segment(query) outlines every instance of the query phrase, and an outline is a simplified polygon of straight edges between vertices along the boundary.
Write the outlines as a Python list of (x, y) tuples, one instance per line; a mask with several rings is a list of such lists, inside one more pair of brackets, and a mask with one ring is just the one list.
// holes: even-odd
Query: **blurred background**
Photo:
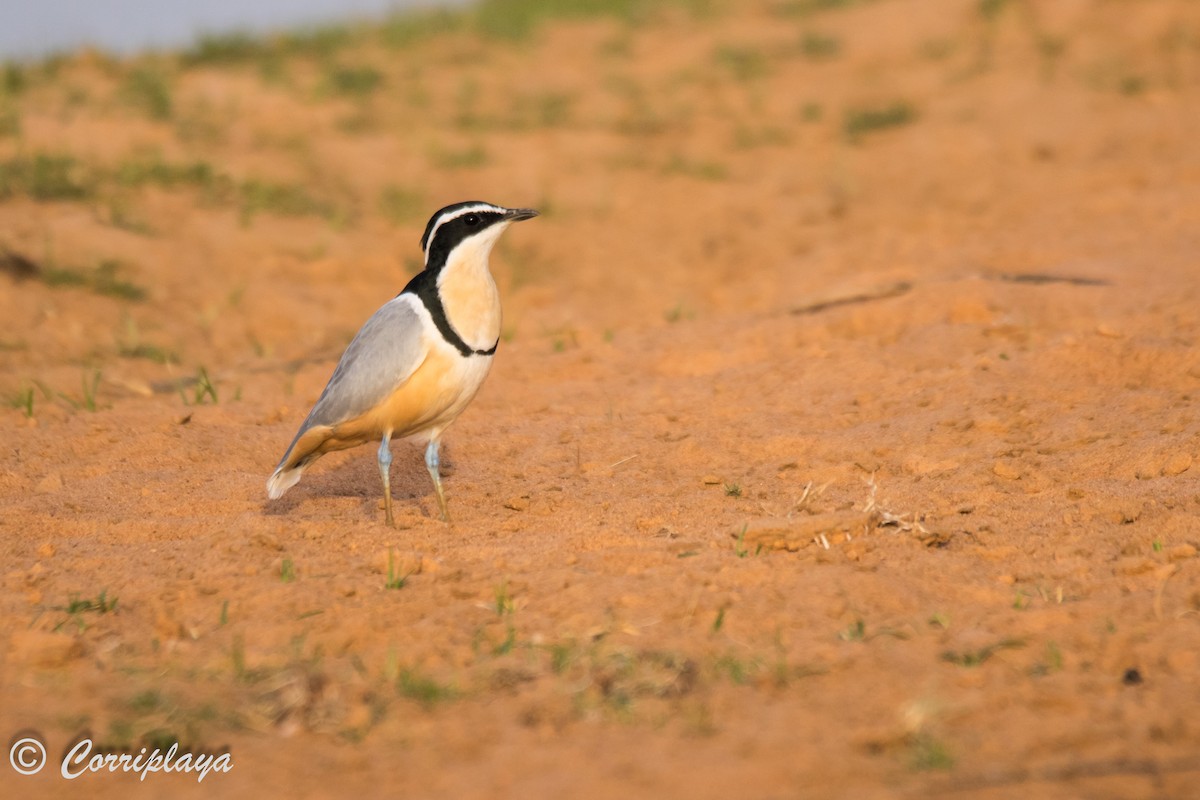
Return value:
[(49, 0), (6, 11), (0, 33), (0, 55), (9, 58), (33, 58), (87, 46), (127, 55), (140, 50), (184, 47), (204, 33), (219, 33), (234, 30), (259, 33), (302, 25), (398, 12), (407, 9), (435, 6), (448, 7), (465, 5), (465, 0), (349, 0), (265, 0), (251, 4), (222, 0), (199, 4), (176, 0), (106, 0), (102, 2), (83, 2), (79, 0)]
[(624, 328), (662, 325), (710, 314), (786, 310), (828, 295), (880, 290), (920, 276), (1087, 267), (1101, 275), (1123, 232), (1179, 212), (1134, 196), (1195, 166), (1195, 93), (1200, 74), (1197, 6), (1184, 0), (1032, 2), (1028, 0), (758, 0), (742, 4), (717, 0), (486, 0), (472, 4), (270, 2), (261, 4), (77, 3), (54, 0), (9, 16), (0, 39), (0, 245), (11, 275), (37, 278), (8, 296), (3, 336), (8, 392), (79, 381), (79, 370), (98, 372), (101, 393), (150, 392), (180, 372), (231, 375), (248, 366), (334, 356), (362, 319), (421, 265), (416, 241), (426, 218), (441, 205), (471, 198), (543, 208), (540, 233), (505, 237), (497, 262), (511, 341), (565, 349)]

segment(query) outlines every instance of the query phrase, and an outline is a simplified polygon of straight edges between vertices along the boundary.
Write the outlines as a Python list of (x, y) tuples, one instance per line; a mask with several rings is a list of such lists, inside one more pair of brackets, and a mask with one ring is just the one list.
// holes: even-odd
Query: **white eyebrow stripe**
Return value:
[(469, 213), (477, 213), (483, 211), (489, 211), (503, 214), (508, 210), (486, 203), (479, 203), (474, 205), (464, 207), (440, 218), (431, 231), (426, 242), (425, 255), (426, 264), (428, 261), (428, 250), (429, 246), (435, 239), (437, 233), (441, 226), (462, 216)]

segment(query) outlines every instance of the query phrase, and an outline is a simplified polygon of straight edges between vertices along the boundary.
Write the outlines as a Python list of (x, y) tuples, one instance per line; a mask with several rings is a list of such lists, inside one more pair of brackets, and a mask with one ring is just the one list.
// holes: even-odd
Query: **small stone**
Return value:
[(1121, 681), (1128, 686), (1134, 686), (1141, 685), (1144, 680), (1137, 668), (1130, 668), (1125, 670)]
[(709, 474), (703, 477), (701, 482), (705, 485), (720, 485), (723, 481), (717, 476)]
[(1188, 544), (1183, 544), (1171, 548), (1167, 553), (1167, 557), (1171, 562), (1189, 559), (1195, 557), (1198, 551), (1195, 546)]
[(14, 662), (46, 667), (61, 666), (83, 654), (83, 646), (79, 641), (69, 635), (39, 631), (20, 631), (13, 634), (10, 639), (10, 659)]
[(1162, 471), (1158, 464), (1152, 461), (1144, 461), (1135, 466), (1135, 477), (1139, 480), (1149, 480), (1158, 477)]
[(996, 476), (1006, 480), (1016, 480), (1020, 479), (1022, 474), (1020, 469), (1013, 462), (1001, 460), (994, 463), (992, 471)]
[(54, 557), (56, 550), (55, 546), (52, 543), (46, 542), (38, 546), (37, 553), (40, 558), (48, 559)]
[(1165, 660), (1168, 667), (1175, 675), (1186, 676), (1194, 674), (1196, 669), (1197, 655), (1194, 651), (1188, 649), (1180, 648), (1169, 650), (1166, 655)]
[(1117, 561), (1113, 571), (1117, 574), (1130, 575), (1130, 576), (1142, 574), (1155, 570), (1158, 565), (1152, 559), (1132, 557), (1126, 557)]
[(529, 498), (526, 496), (519, 496), (508, 499), (503, 504), (505, 508), (518, 512), (527, 510), (529, 506)]
[(64, 484), (61, 474), (57, 473), (51, 473), (45, 477), (35, 485), (34, 491), (39, 494), (50, 494), (63, 490)]
[(935, 460), (918, 456), (914, 456), (905, 460), (902, 466), (905, 472), (913, 475), (935, 477), (949, 474), (959, 468), (959, 463), (953, 460)]
[(1162, 468), (1162, 474), (1165, 476), (1175, 476), (1187, 471), (1192, 466), (1193, 460), (1192, 455), (1185, 453), (1177, 453), (1169, 458)]
[(284, 548), (276, 537), (266, 532), (260, 532), (254, 535), (254, 542), (268, 549), (280, 551)]

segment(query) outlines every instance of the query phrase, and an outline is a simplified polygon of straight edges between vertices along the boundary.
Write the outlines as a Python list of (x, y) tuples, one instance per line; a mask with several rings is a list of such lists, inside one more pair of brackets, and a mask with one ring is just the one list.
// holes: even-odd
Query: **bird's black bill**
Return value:
[(539, 215), (539, 212), (533, 209), (509, 209), (505, 214), (505, 219), (512, 221), (519, 221), (533, 218)]

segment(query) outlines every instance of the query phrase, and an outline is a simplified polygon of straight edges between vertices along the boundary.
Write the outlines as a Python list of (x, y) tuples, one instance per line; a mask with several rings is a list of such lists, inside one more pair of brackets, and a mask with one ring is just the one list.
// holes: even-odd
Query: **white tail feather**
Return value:
[(288, 490), (299, 482), (303, 473), (304, 467), (300, 466), (285, 470), (281, 469), (276, 471), (268, 480), (266, 485), (269, 498), (273, 500), (282, 497)]

